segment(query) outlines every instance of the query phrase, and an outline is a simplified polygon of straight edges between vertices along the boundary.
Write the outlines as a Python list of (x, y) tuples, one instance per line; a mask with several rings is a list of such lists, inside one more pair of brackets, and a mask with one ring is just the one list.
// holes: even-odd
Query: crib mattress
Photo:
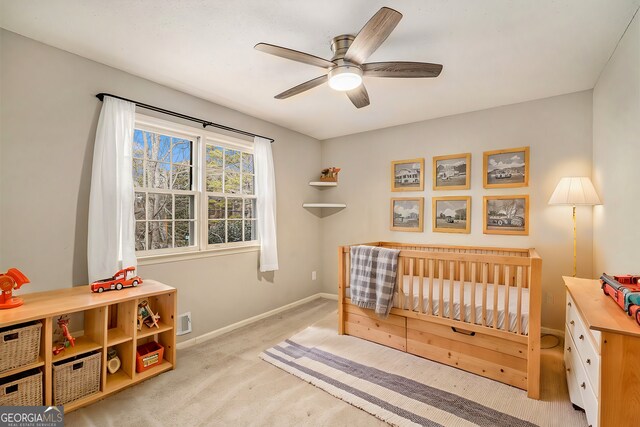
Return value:
[[(494, 317), (497, 316), (497, 323), (498, 329), (503, 329), (505, 324), (505, 285), (498, 285), (488, 284), (486, 296), (486, 324), (492, 326)], [(464, 308), (462, 321), (482, 325), (482, 310), (483, 284), (476, 284), (475, 306), (476, 308), (475, 319), (471, 320), (471, 292), (473, 284), (469, 282), (464, 282)], [(509, 293), (508, 312), (509, 310), (508, 329), (512, 332), (517, 332), (517, 288), (510, 286)], [(529, 303), (529, 288), (522, 288), (521, 328), (523, 335), (528, 335)], [(460, 281), (453, 281), (454, 292), (453, 313), (454, 319), (461, 320)], [(433, 291), (432, 314), (438, 316), (440, 307), (440, 279), (433, 279)], [(449, 294), (450, 280), (443, 280), (443, 316), (449, 318)], [(419, 278), (413, 277), (413, 310), (419, 311)], [(405, 275), (403, 279), (404, 308), (408, 308), (409, 301), (410, 277)], [(425, 277), (423, 285), (424, 312), (427, 312), (429, 297), (429, 279)], [(497, 289), (498, 297), (497, 313), (494, 313), (493, 305), (494, 289)], [(398, 301), (394, 301), (394, 306), (400, 308)]]

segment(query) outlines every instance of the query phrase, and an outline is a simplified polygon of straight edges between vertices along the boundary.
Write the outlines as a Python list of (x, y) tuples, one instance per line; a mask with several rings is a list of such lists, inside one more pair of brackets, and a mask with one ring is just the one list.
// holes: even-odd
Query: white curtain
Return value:
[(272, 153), (270, 140), (259, 137), (254, 137), (254, 157), (257, 201), (258, 229), (258, 234), (261, 248), (260, 253), (260, 271), (263, 272), (278, 270), (277, 240), (276, 223), (276, 187)]
[(136, 268), (135, 241), (134, 196), (132, 169), (132, 143), (135, 120), (135, 104), (110, 97), (105, 97), (97, 127), (93, 161), (88, 224), (88, 273), (90, 282), (111, 276), (121, 269), (132, 266)]

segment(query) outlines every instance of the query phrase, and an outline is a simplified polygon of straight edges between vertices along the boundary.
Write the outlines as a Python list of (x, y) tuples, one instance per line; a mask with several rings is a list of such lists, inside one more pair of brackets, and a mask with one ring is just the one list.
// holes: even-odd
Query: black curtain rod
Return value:
[(252, 137), (260, 137), (268, 140), (273, 144), (274, 139), (260, 135), (223, 125), (190, 116), (180, 113), (168, 110), (136, 101), (122, 97), (106, 93), (100, 93), (95, 96), (101, 101), (103, 101), (104, 97), (107, 96), (130, 102), (136, 104), (138, 107), (168, 115), (202, 124), (203, 128), (210, 126), (224, 130)]

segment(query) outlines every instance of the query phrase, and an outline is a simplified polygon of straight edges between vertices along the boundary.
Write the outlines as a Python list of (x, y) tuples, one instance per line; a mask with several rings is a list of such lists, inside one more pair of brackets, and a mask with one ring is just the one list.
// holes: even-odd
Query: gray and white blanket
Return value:
[(362, 308), (374, 309), (377, 316), (383, 319), (387, 317), (393, 305), (393, 298), (396, 281), (397, 266), (399, 250), (368, 246), (351, 246), (350, 293), (351, 302)]

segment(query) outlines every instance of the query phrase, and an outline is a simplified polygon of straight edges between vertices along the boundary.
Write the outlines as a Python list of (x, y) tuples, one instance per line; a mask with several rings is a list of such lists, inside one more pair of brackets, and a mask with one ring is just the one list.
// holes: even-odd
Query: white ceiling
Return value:
[[(0, 26), (22, 35), (320, 139), (381, 128), (592, 88), (638, 6), (640, 0), (386, 0), (331, 0), (311, 1), (289, 0), (184, 0), (180, 1), (158, 0), (1, 0)], [(252, 49), (257, 42), (269, 42), (330, 59), (329, 43), (333, 36), (346, 33), (355, 34), (381, 6), (393, 7), (405, 15), (395, 30), (369, 61), (403, 60), (443, 63), (443, 72), (437, 79), (365, 79), (372, 105), (357, 110), (345, 96), (324, 85), (287, 100), (274, 100), (273, 95), (322, 74), (322, 69), (271, 56)]]

